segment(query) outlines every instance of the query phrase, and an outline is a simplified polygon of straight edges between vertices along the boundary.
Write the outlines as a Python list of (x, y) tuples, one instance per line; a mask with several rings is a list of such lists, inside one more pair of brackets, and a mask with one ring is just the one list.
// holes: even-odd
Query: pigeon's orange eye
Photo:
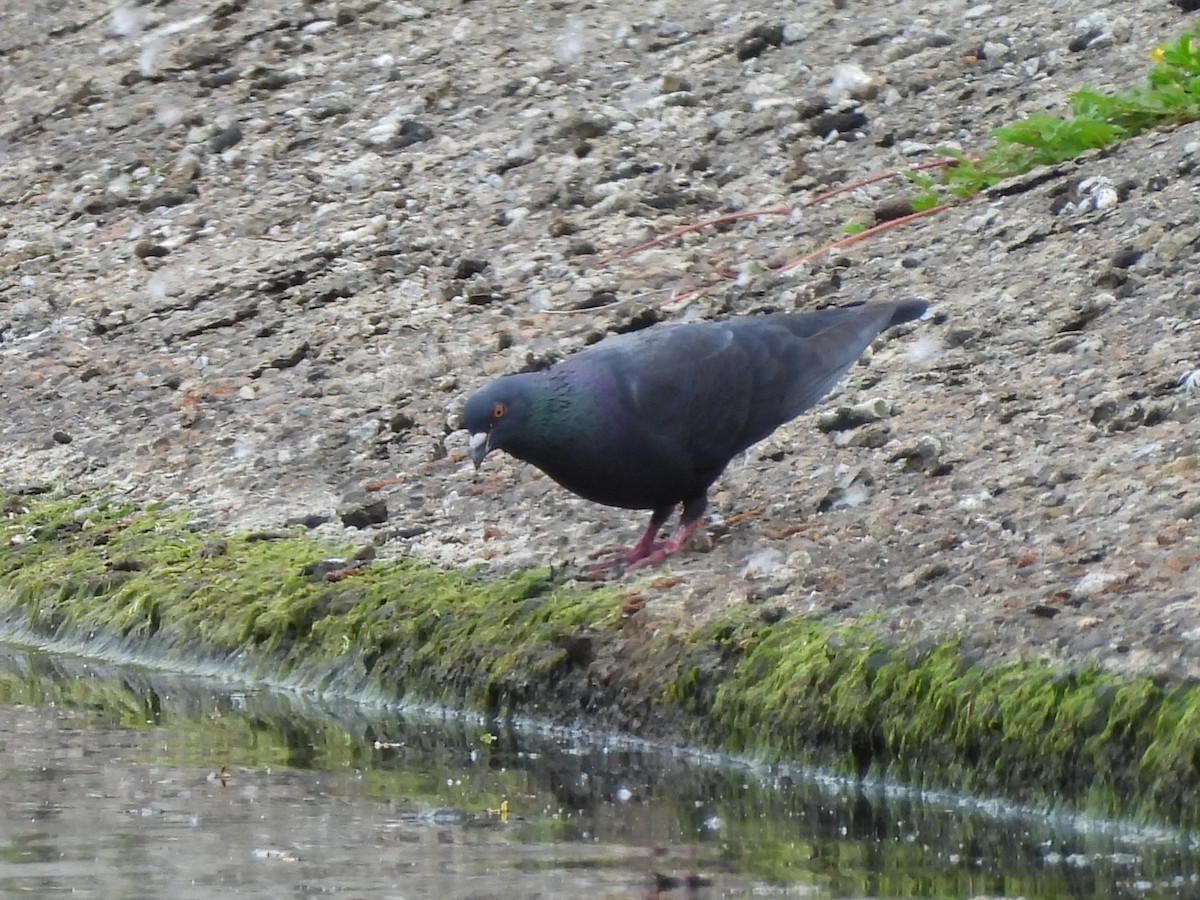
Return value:
[(494, 420), (499, 420), (505, 415), (506, 409), (505, 403), (500, 402), (496, 402), (492, 408), (491, 415)]

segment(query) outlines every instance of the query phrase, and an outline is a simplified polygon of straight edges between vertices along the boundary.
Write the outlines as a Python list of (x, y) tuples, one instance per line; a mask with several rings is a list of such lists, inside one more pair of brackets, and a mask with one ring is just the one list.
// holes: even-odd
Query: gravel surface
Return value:
[[(495, 455), (473, 474), (455, 418), (465, 395), (494, 375), (549, 363), (605, 335), (660, 321), (919, 295), (936, 306), (931, 319), (890, 332), (834, 396), (734, 462), (714, 490), (711, 528), (660, 570), (625, 577), (651, 614), (700, 616), (729, 604), (868, 622), (925, 640), (961, 633), (982, 658), (1042, 657), (1178, 677), (1200, 675), (1200, 124), (1157, 133), (1000, 186), (989, 195), (773, 275), (768, 271), (867, 224), (910, 191), (901, 178), (879, 181), (790, 214), (749, 217), (608, 262), (603, 257), (719, 213), (803, 205), (832, 187), (932, 160), (938, 144), (984, 152), (992, 129), (1034, 111), (1064, 112), (1072, 89), (1134, 87), (1149, 69), (1148, 51), (1196, 20), (1166, 2), (925, 4), (530, 2), (165, 2), (119, 7), (87, 0), (15, 5), (0, 32), (0, 487), (106, 488), (135, 499), (185, 503), (210, 527), (277, 528), (301, 522), (317, 534), (493, 571), (548, 564), (574, 571), (597, 548), (632, 543), (644, 516), (578, 501), (530, 467)], [(885, 413), (861, 425), (840, 406)]]

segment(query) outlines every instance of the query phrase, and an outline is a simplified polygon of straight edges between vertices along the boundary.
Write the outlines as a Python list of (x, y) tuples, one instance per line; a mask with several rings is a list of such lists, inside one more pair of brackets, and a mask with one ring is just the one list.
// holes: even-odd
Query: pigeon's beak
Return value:
[(490, 434), (488, 431), (471, 433), (469, 440), (469, 450), (472, 461), (476, 470), (479, 468), (484, 458), (490, 450), (489, 443)]

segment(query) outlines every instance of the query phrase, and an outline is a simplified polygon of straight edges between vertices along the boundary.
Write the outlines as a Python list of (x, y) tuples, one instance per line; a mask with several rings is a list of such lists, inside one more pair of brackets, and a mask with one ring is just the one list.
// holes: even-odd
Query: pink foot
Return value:
[[(660, 528), (672, 510), (668, 509), (655, 511), (647, 528), (634, 546), (627, 552), (590, 564), (585, 571), (590, 573), (602, 571), (612, 567), (621, 567), (630, 571), (663, 561), (666, 557), (680, 550), (700, 523), (700, 517), (694, 518), (685, 523), (681, 521), (667, 540), (659, 542), (656, 538)], [(689, 511), (685, 508), (685, 514)]]
[(653, 565), (661, 562), (673, 553), (678, 553), (688, 541), (691, 535), (701, 523), (698, 521), (682, 524), (672, 532), (670, 537), (658, 544), (647, 547), (647, 552), (635, 558), (633, 550), (625, 558), (625, 565), (630, 571), (641, 568), (645, 565)]
[[(677, 552), (684, 546), (690, 536), (701, 523), (698, 519), (686, 524), (681, 523), (666, 541), (659, 543), (653, 543), (644, 548), (640, 543), (626, 555), (625, 562), (629, 571), (661, 562), (668, 556)], [(639, 554), (638, 550), (645, 551)]]
[(614, 567), (620, 566), (625, 564), (627, 555), (618, 551), (614, 551), (614, 555), (604, 559), (591, 563), (584, 568), (585, 573), (592, 573), (601, 572)]

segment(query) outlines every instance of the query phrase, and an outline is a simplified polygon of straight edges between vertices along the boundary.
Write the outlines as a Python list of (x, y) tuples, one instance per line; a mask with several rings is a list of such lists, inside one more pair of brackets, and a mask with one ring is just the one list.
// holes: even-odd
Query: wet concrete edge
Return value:
[(445, 571), (413, 559), (374, 560), (371, 548), (333, 547), (298, 531), (221, 535), (195, 530), (184, 511), (164, 507), (138, 508), (101, 494), (0, 494), (0, 633), (29, 643), (172, 669), (234, 676), (377, 703), (436, 703), (498, 718), (520, 716), (829, 767), (843, 773), (889, 777), (914, 785), (1002, 795), (1025, 803), (1193, 827), (1200, 797), (1200, 686), (1146, 673), (1135, 675), (1033, 660), (997, 662), (967, 636), (950, 634), (916, 641), (874, 631), (869, 623), (835, 624), (748, 604), (701, 619), (650, 604), (630, 614), (618, 590), (538, 570), (493, 579), (473, 571)]

